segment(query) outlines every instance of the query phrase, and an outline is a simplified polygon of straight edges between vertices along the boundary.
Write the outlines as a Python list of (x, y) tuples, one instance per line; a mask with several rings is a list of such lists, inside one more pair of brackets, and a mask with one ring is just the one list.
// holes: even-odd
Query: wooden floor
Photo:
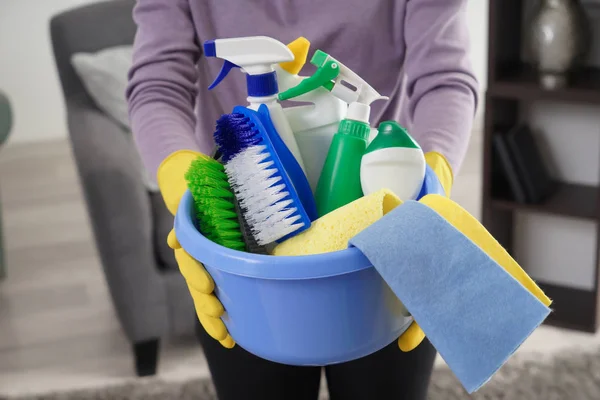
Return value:
[[(31, 145), (10, 146), (0, 151), (0, 192), (3, 203), (5, 245), (7, 252), (8, 278), (0, 284), (0, 395), (109, 384), (133, 378), (132, 360), (130, 350), (115, 317), (93, 243), (70, 150), (65, 141)], [(162, 348), (160, 375), (166, 379), (181, 379), (191, 376), (206, 376), (208, 372), (200, 350), (192, 338), (174, 338)], [(474, 215), (479, 216), (481, 171), (480, 140), (474, 140), (453, 192), (453, 198)], [(520, 351), (536, 350), (553, 351), (568, 345), (588, 345), (600, 342), (597, 336), (580, 334), (543, 327), (534, 334)]]
[[(7, 259), (7, 279), (0, 283), (0, 394), (106, 384), (133, 377), (131, 352), (115, 316), (93, 242), (70, 150), (66, 142), (40, 144), (5, 148), (0, 154), (0, 188), (3, 204), (3, 213)], [(162, 350), (160, 370), (162, 376), (175, 379), (208, 374), (202, 354), (192, 338), (178, 338), (179, 343), (170, 343)]]

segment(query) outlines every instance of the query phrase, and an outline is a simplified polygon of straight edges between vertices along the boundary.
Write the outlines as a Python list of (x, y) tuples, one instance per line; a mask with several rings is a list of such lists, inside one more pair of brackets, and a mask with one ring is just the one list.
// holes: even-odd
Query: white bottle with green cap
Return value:
[(377, 135), (368, 146), (361, 160), (360, 177), (363, 194), (367, 195), (383, 188), (387, 188), (397, 195), (403, 201), (416, 199), (421, 189), (425, 175), (426, 163), (423, 151), (418, 144), (401, 125), (394, 121), (384, 121), (379, 126)]

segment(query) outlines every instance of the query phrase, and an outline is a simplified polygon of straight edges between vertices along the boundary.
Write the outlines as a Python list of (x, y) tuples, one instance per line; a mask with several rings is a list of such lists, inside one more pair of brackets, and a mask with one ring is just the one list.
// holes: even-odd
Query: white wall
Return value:
[(82, 4), (91, 2), (94, 0), (0, 0), (0, 89), (7, 92), (14, 109), (15, 125), (9, 141), (14, 142), (36, 141), (53, 139), (66, 136), (66, 128), (63, 103), (53, 58), (49, 35), (49, 21), (52, 15), (63, 10)]
[(469, 0), (467, 7), (469, 28), (471, 35), (471, 56), (473, 68), (479, 81), (480, 94), (480, 98), (475, 125), (475, 134), (482, 135), (484, 103), (485, 98), (484, 94), (487, 87), (488, 30), (488, 0)]
[[(62, 10), (93, 1), (95, 0), (0, 0), (0, 89), (8, 93), (15, 111), (15, 125), (10, 141), (17, 142), (50, 140), (67, 136), (63, 103), (50, 45), (48, 22), (51, 16)], [(487, 44), (487, 0), (470, 0), (468, 7), (472, 35), (473, 63), (483, 89), (487, 78), (486, 64)]]

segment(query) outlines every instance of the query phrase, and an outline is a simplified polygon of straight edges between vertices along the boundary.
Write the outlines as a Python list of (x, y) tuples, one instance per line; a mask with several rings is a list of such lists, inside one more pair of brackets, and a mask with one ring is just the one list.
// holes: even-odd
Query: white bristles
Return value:
[(289, 194), (279, 172), (272, 161), (266, 161), (269, 157), (266, 146), (259, 145), (246, 148), (226, 163), (225, 168), (229, 181), (241, 207), (244, 211), (247, 222), (256, 240), (259, 245), (267, 245), (293, 232), (302, 227), (303, 223), (296, 223), (300, 218), (295, 207), (290, 207), (293, 202), (289, 199), (284, 200)]

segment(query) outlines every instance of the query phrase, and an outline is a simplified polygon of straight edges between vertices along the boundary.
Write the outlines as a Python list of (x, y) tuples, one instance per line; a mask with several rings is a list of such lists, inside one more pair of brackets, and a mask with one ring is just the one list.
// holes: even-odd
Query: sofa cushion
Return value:
[[(121, 126), (126, 134), (130, 134), (130, 126), (128, 114), (128, 105), (125, 93), (128, 82), (128, 72), (131, 66), (133, 50), (131, 45), (124, 45), (104, 49), (94, 53), (79, 52), (74, 54), (71, 59), (71, 63), (87, 92), (99, 109)], [(158, 186), (152, 176), (145, 169), (140, 161), (140, 173), (148, 190), (154, 192), (158, 191)]]
[(167, 237), (173, 226), (174, 219), (166, 207), (160, 193), (152, 192), (151, 191), (150, 196), (153, 215), (153, 222), (154, 226), (153, 233), (153, 239), (156, 256), (159, 265), (162, 270), (178, 270), (178, 266), (174, 257), (174, 253), (167, 243)]
[(107, 48), (94, 53), (75, 53), (71, 59), (71, 63), (81, 80), (84, 87), (99, 108), (123, 127), (129, 130), (128, 106), (125, 95), (128, 79), (128, 72), (132, 63), (132, 46), (127, 45)]

